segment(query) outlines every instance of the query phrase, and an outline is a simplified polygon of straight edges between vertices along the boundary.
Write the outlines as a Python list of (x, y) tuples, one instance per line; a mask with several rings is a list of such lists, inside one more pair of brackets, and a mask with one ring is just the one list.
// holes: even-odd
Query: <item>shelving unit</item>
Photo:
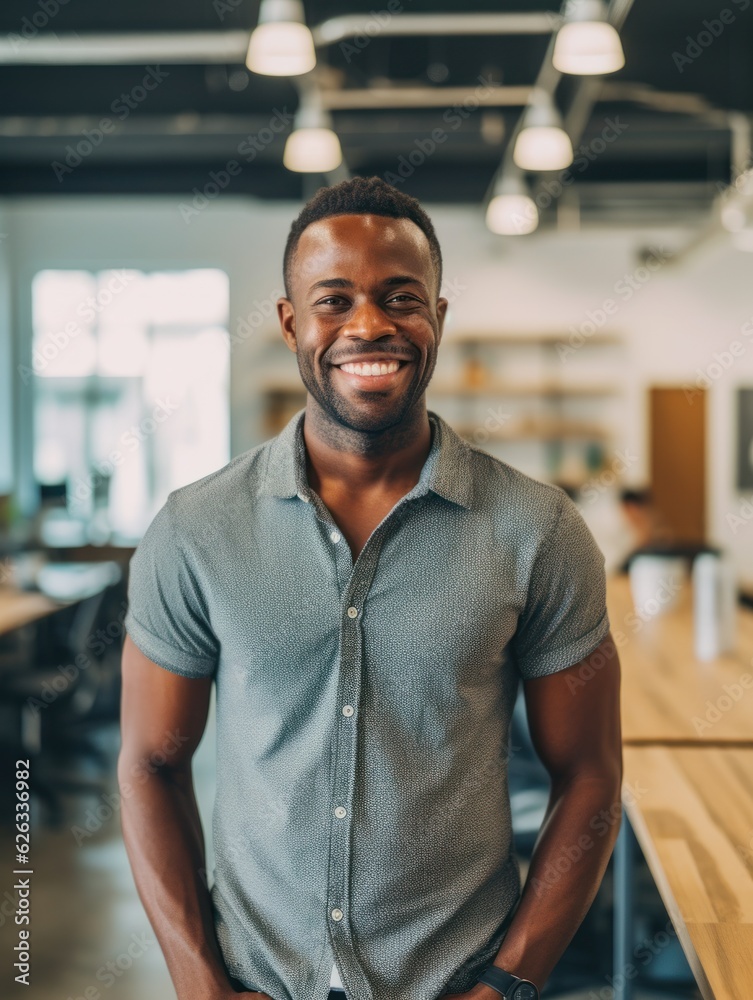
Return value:
[(466, 439), (538, 478), (577, 487), (609, 463), (621, 399), (618, 363), (622, 342), (616, 334), (606, 333), (588, 337), (573, 351), (561, 349), (569, 347), (569, 332), (552, 331), (534, 334), (508, 333), (496, 335), (466, 332), (444, 337), (434, 377), (427, 390), (427, 406), (439, 413)]
[[(586, 338), (574, 353), (561, 351), (560, 345), (568, 344), (569, 333), (555, 331), (538, 334), (457, 334), (443, 339), (435, 372), (426, 394), (428, 408), (440, 414), (461, 436), (535, 476), (575, 487), (608, 464), (621, 404), (619, 365), (622, 341), (617, 335), (605, 333)], [(276, 435), (295, 412), (305, 404), (305, 391), (293, 367), (290, 376), (263, 379), (260, 388), (264, 402), (265, 433)]]

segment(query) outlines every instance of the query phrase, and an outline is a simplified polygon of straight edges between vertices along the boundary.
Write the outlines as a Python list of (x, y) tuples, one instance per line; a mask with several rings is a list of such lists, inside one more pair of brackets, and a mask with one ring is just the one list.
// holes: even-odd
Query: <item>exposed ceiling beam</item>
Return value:
[(527, 103), (532, 89), (528, 86), (511, 86), (493, 85), (484, 88), (474, 87), (414, 87), (410, 86), (374, 87), (359, 89), (322, 89), (320, 93), (323, 106), (330, 110), (382, 109), (395, 108), (447, 108), (473, 98), (479, 105), (491, 107), (520, 107)]
[[(250, 32), (242, 30), (223, 31), (185, 32), (59, 33), (40, 33), (29, 39), (12, 33), (0, 36), (0, 65), (83, 65), (138, 64), (151, 62), (200, 64), (245, 62)], [(360, 36), (373, 37), (464, 35), (549, 34), (556, 24), (555, 15), (549, 12), (478, 14), (392, 14), (386, 12), (336, 17), (312, 28), (316, 45), (321, 46)]]
[(334, 17), (313, 28), (314, 43), (321, 46), (334, 43), (358, 36), (409, 36), (539, 34), (550, 34), (556, 25), (556, 14), (548, 11), (517, 13), (511, 12), (501, 13), (391, 14), (385, 11), (368, 14), (356, 14)]
[(603, 80), (600, 98), (607, 101), (624, 101), (645, 106), (660, 112), (683, 114), (703, 119), (721, 126), (727, 124), (728, 112), (715, 106), (700, 94), (672, 91), (659, 91), (647, 85), (623, 80)]
[(74, 33), (41, 33), (29, 39), (11, 34), (0, 36), (0, 65), (91, 65), (163, 63), (207, 64), (214, 63), (244, 63), (250, 34), (246, 31), (217, 31), (213, 32), (187, 32), (89, 33), (82, 35)]
[[(564, 123), (566, 130), (574, 143), (579, 141), (595, 102), (598, 98), (602, 77), (580, 77), (569, 114), (569, 124), (567, 116)], [(544, 91), (553, 98), (563, 74), (555, 68), (552, 61), (557, 33), (553, 30), (535, 82), (534, 87)], [(514, 146), (521, 129), (525, 113), (525, 108), (521, 113), (509, 138), (501, 164), (491, 180), (484, 201), (486, 205), (492, 196), (497, 180), (507, 171), (516, 171), (513, 156)], [(610, 0), (608, 11), (608, 19), (619, 33), (632, 7), (634, 0)], [(567, 7), (567, 0), (563, 0), (561, 12), (555, 15), (548, 15), (556, 27), (563, 23)]]
[(722, 238), (734, 238), (724, 221), (722, 209), (737, 211), (743, 221), (741, 228), (750, 231), (753, 221), (753, 171), (750, 166), (753, 153), (751, 142), (753, 126), (749, 117), (732, 111), (728, 116), (728, 126), (731, 134), (732, 174), (729, 186), (722, 192), (718, 192), (705, 226), (695, 233), (692, 238), (672, 256), (672, 264), (683, 262), (690, 256)]

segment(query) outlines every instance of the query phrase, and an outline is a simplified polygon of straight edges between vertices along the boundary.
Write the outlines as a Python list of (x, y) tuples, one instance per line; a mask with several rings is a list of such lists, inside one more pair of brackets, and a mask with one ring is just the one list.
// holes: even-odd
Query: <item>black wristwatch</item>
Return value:
[(497, 991), (507, 1000), (539, 1000), (539, 992), (537, 987), (531, 982), (511, 974), (492, 964), (487, 967), (478, 978), (477, 982), (487, 984)]

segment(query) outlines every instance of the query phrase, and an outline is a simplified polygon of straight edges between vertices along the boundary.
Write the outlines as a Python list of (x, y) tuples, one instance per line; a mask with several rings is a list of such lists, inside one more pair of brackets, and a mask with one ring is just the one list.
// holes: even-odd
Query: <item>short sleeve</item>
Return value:
[(191, 564), (174, 521), (174, 504), (169, 496), (167, 501), (154, 518), (138, 545), (130, 563), (128, 590), (128, 610), (124, 622), (126, 630), (137, 647), (156, 664), (180, 675), (195, 678), (212, 676), (216, 668), (219, 644), (210, 627), (195, 568)]
[(558, 513), (547, 538), (543, 541), (532, 567), (526, 604), (512, 642), (514, 657), (521, 675), (526, 680), (551, 674), (575, 664), (593, 652), (608, 634), (610, 628), (606, 605), (606, 586), (604, 557), (576, 506), (566, 493), (561, 491)]

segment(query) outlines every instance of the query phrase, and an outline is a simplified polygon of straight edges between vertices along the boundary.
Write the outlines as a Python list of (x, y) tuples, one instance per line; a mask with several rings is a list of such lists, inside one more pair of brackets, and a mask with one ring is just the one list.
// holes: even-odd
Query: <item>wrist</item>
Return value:
[(476, 983), (467, 994), (470, 1000), (500, 1000), (500, 993), (490, 986), (484, 983)]
[(225, 975), (218, 971), (196, 976), (192, 981), (176, 984), (176, 994), (179, 1000), (226, 1000), (230, 997), (237, 996), (239, 992), (248, 992), (239, 984), (239, 988)]
[(488, 987), (496, 996), (493, 1000), (498, 1000), (502, 997), (506, 1000), (539, 1000), (539, 990), (536, 984), (518, 971), (513, 972), (497, 963), (490, 963), (480, 974), (477, 985)]

